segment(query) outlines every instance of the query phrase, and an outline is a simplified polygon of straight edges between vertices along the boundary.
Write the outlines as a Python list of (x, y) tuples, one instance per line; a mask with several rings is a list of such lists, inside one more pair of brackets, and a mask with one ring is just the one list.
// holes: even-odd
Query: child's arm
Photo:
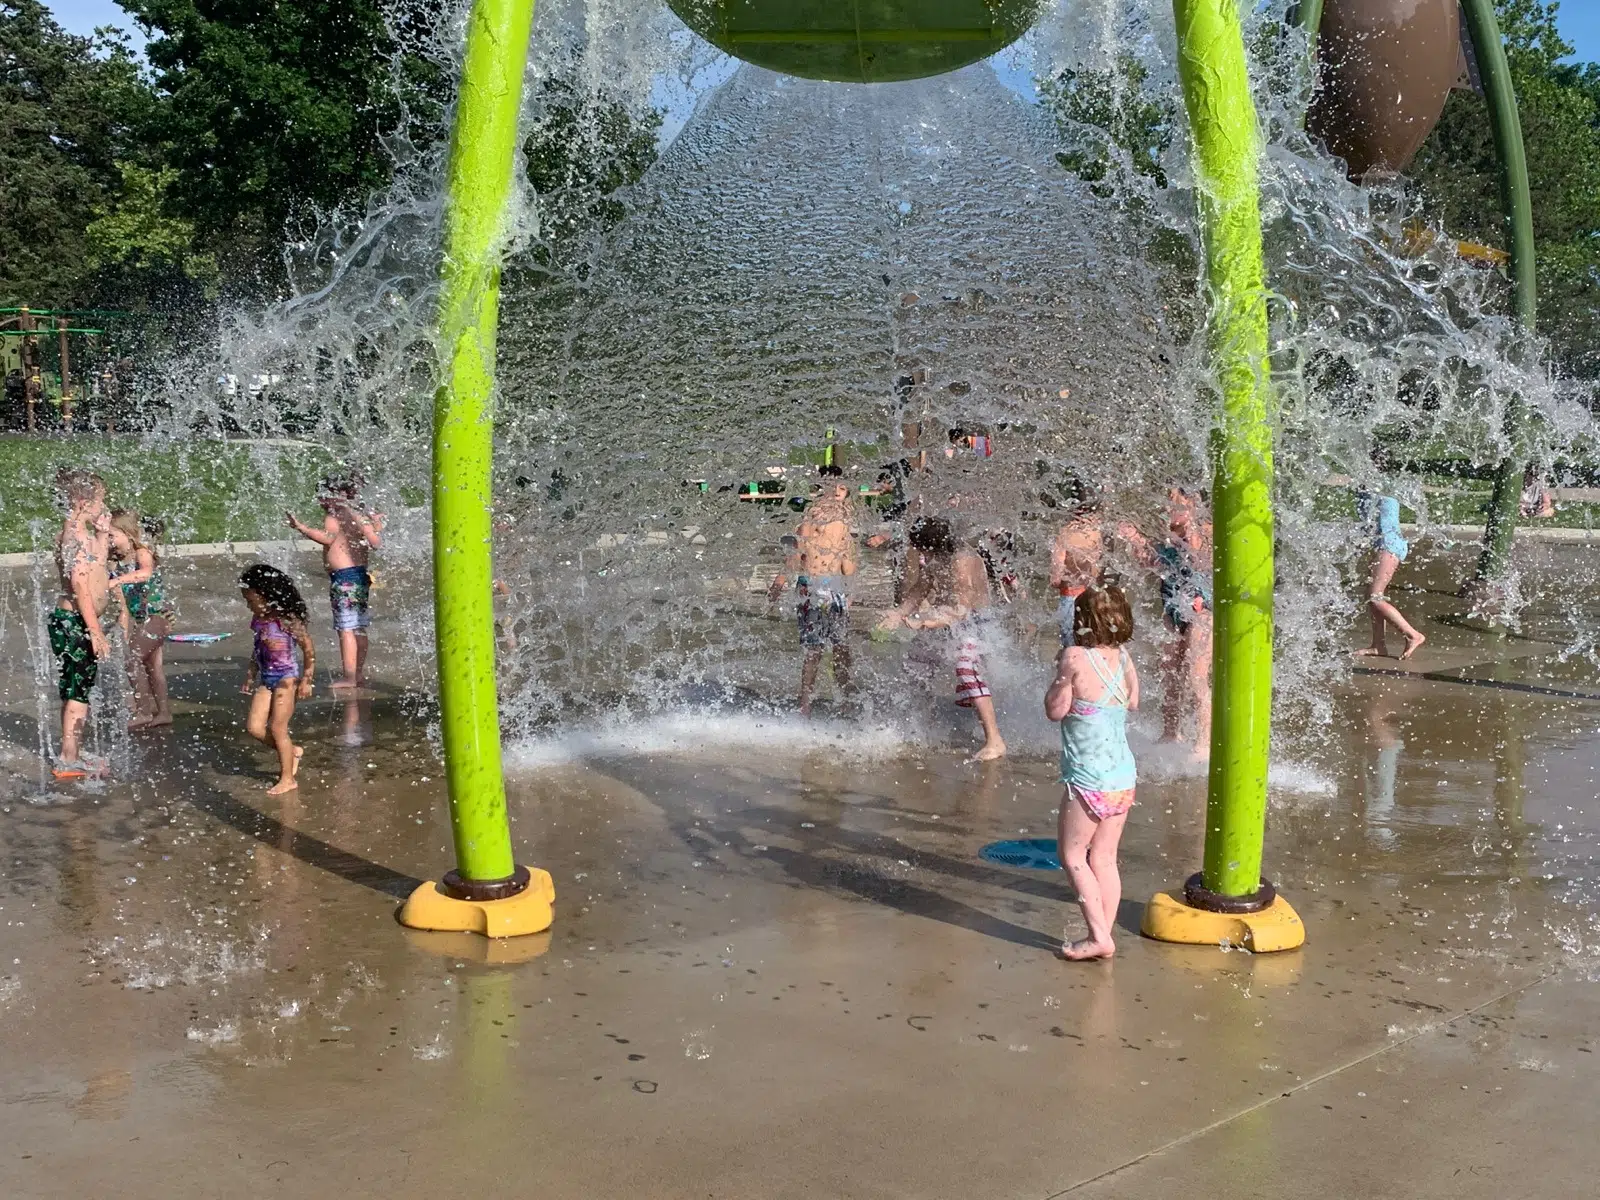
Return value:
[(252, 694), (255, 690), (258, 674), (258, 664), (253, 652), (248, 663), (246, 676), (240, 690), (246, 694)]
[(318, 530), (304, 524), (291, 512), (286, 511), (286, 524), (304, 537), (324, 547), (331, 545), (334, 540), (334, 535), (325, 530)]
[(134, 584), (148, 582), (154, 575), (154, 556), (148, 548), (140, 548), (136, 553), (136, 564), (135, 570), (118, 575), (115, 581), (119, 584)]
[(1057, 673), (1046, 693), (1044, 700), (1044, 709), (1048, 720), (1057, 721), (1063, 720), (1071, 708), (1072, 700), (1070, 657), (1075, 647), (1067, 647), (1062, 650), (1057, 659)]
[(383, 520), (380, 515), (368, 513), (363, 509), (352, 508), (351, 513), (362, 538), (370, 548), (381, 548)]
[(298, 699), (308, 699), (313, 693), (314, 687), (315, 653), (313, 643), (304, 622), (296, 620), (289, 623), (289, 630), (301, 652), (303, 665), (297, 692)]
[(1150, 540), (1131, 523), (1123, 522), (1116, 527), (1117, 536), (1127, 543), (1134, 558), (1147, 569), (1153, 569), (1155, 565), (1155, 554)]
[(897, 607), (886, 614), (879, 623), (879, 628), (887, 629), (906, 623), (906, 619), (923, 603), (931, 587), (931, 577), (920, 572), (917, 581), (907, 590), (903, 602)]
[(1140, 686), (1137, 671), (1131, 657), (1124, 652), (1124, 660), (1129, 698), (1127, 706), (1129, 710), (1138, 710), (1140, 701)]

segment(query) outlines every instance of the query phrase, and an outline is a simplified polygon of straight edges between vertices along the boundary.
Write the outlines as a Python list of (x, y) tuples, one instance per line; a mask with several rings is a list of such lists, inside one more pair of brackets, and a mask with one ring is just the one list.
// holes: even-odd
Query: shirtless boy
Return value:
[(370, 551), (382, 546), (383, 516), (368, 511), (358, 500), (359, 476), (341, 474), (324, 477), (317, 500), (326, 514), (321, 529), (304, 524), (292, 513), (286, 513), (286, 523), (303, 536), (323, 547), (323, 559), (330, 578), (330, 605), (340, 647), (342, 676), (334, 681), (334, 687), (353, 687), (366, 683), (364, 669), (368, 648), (370, 576), (368, 569)]
[[(57, 492), (68, 512), (56, 542), (56, 558), (61, 590), (55, 607), (46, 618), (51, 649), (60, 662), (58, 691), (62, 704), (60, 753), (52, 772), (56, 778), (78, 778), (104, 769), (104, 762), (90, 760), (82, 751), (82, 730), (89, 712), (90, 692), (96, 681), (99, 663), (106, 658), (110, 649), (101, 622), (112, 597), (108, 571), (109, 512), (105, 500), (105, 484), (98, 476), (86, 470), (65, 469), (57, 475)], [(119, 607), (120, 620), (126, 622), (126, 612)]]
[(831, 650), (834, 679), (841, 693), (851, 693), (851, 653), (846, 643), (849, 624), (848, 580), (857, 573), (857, 557), (853, 506), (849, 489), (840, 479), (838, 468), (823, 467), (822, 493), (809, 504), (787, 549), (784, 571), (776, 576), (768, 592), (769, 601), (775, 604), (793, 578), (798, 597), (797, 620), (804, 654), (799, 699), (800, 712), (809, 717), (817, 674), (825, 651)]

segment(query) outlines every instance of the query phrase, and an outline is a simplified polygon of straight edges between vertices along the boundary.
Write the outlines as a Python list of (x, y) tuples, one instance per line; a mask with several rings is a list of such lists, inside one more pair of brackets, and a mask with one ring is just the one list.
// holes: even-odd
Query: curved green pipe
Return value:
[(1300, 0), (1290, 18), (1299, 26), (1307, 31), (1309, 44), (1313, 44), (1319, 32), (1324, 4), (1324, 0)]
[(1222, 403), (1214, 443), (1215, 600), (1214, 701), (1203, 878), (1205, 888), (1222, 895), (1243, 896), (1258, 891), (1264, 834), (1271, 723), (1274, 561), (1272, 496), (1274, 404), (1268, 374), (1268, 325), (1258, 181), (1259, 134), (1236, 0), (1174, 0), (1181, 78), (1189, 120), (1210, 303), (1209, 348)]
[[(1501, 194), (1509, 231), (1514, 316), (1523, 330), (1530, 333), (1537, 327), (1537, 272), (1530, 181), (1515, 89), (1493, 0), (1463, 0), (1462, 11), (1472, 42), (1489, 111), (1491, 130), (1501, 170)], [(1518, 518), (1522, 479), (1529, 457), (1526, 410), (1519, 396), (1511, 398), (1504, 417), (1512, 448), (1497, 469), (1476, 576), (1479, 581), (1500, 578), (1506, 573)]]
[(435, 401), (433, 459), (433, 531), (436, 644), (443, 742), (458, 873), (469, 881), (508, 879), (515, 870), (505, 801), (495, 675), (491, 543), (493, 398), (500, 271), (512, 186), (524, 70), (534, 8), (533, 0), (473, 0), (448, 164), (438, 342), (442, 377)]

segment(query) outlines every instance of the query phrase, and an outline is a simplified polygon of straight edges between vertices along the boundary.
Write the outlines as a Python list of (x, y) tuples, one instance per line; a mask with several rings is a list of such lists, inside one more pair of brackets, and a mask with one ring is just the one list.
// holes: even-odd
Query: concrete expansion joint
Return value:
[(1502, 1001), (1540, 986), (1559, 975), (1560, 967), (1546, 970), (1534, 979), (1502, 990), (1478, 1003), (1402, 1037), (1387, 1041), (1382, 1045), (1301, 1081), (1294, 1085), (1210, 1123), (1180, 1135), (1095, 1175), (1045, 1196), (1042, 1200), (1056, 1200), (1122, 1173), (1140, 1164), (1228, 1126), (1362, 1065), (1401, 1049), (1421, 1039), (1441, 1032)]

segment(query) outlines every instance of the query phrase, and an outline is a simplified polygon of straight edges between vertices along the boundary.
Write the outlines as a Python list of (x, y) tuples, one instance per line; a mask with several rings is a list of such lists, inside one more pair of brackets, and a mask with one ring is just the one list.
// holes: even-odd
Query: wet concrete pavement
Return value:
[[(516, 1190), (558, 1197), (996, 1197), (1217, 1195), (1249, 1197), (1589, 1195), (1600, 1151), (1587, 1136), (1600, 1038), (1595, 919), (1600, 704), (1481, 682), (1541, 682), (1549, 657), (1432, 621), (1427, 658), (1399, 675), (1359, 675), (1335, 700), (1332, 726), (1285, 734), (1273, 796), (1266, 862), (1309, 926), (1304, 950), (1274, 957), (1151, 944), (1134, 935), (1144, 898), (1195, 869), (1203, 827), (1203, 781), (1151, 752), (1123, 854), (1126, 896), (1115, 962), (1066, 966), (1048, 951), (1077, 920), (1060, 876), (987, 864), (976, 851), (996, 838), (1050, 835), (1057, 789), (1044, 759), (963, 768), (945, 750), (876, 740), (854, 757), (847, 727), (821, 726), (808, 747), (753, 751), (785, 718), (707, 717), (647, 751), (533, 756), (509, 781), (519, 857), (557, 876), (557, 925), (517, 963), (480, 962), (485, 943), (413, 935), (394, 925), (396, 898), (449, 864), (442, 782), (421, 705), (386, 687), (355, 708), (314, 700), (296, 721), (309, 749), (299, 793), (266, 798), (266, 760), (238, 736), (237, 667), (219, 646), (184, 653), (174, 669), (180, 724), (137, 741), (108, 785), (39, 786), (32, 679), (13, 671), (6, 695), (0, 910), (0, 1189), (6, 1197), (451, 1194)], [(346, 745), (350, 717), (370, 742)]]

